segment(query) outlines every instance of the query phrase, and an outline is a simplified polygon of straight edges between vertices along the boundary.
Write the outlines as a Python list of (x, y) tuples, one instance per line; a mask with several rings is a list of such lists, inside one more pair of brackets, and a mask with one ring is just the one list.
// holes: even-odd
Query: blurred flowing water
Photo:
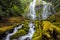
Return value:
[(34, 23), (30, 22), (29, 25), (29, 29), (28, 34), (20, 37), (19, 38), (18, 40), (32, 40), (33, 35), (35, 31), (35, 27)]
[(47, 18), (51, 15), (55, 13), (55, 11), (53, 5), (50, 3), (48, 3), (44, 1), (42, 1), (43, 3), (43, 10), (42, 15), (42, 19), (46, 19)]
[(30, 12), (29, 10), (30, 13), (28, 15), (29, 19), (34, 20), (36, 19), (36, 15), (35, 8), (36, 0), (33, 0), (30, 4), (29, 9), (30, 7)]
[[(29, 30), (27, 35), (22, 36), (17, 40), (32, 40), (33, 35), (35, 31), (34, 29), (35, 27), (34, 23), (31, 22), (27, 25), (29, 25)], [(30, 6), (30, 13), (27, 15), (31, 18), (28, 19), (35, 20), (36, 19), (36, 15), (35, 8), (36, 0), (33, 0), (30, 4), (29, 8)]]
[(18, 26), (20, 27), (15, 27), (13, 31), (13, 33), (8, 33), (6, 39), (4, 40), (10, 40), (10, 37), (15, 34), (18, 30), (19, 29), (23, 28), (22, 27), (22, 25)]

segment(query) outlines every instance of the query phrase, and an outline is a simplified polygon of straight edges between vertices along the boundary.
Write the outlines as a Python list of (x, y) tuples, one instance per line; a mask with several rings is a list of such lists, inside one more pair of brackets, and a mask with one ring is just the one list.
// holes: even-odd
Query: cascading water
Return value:
[[(29, 38), (29, 40), (32, 40), (32, 37), (35, 31), (35, 29), (34, 31), (35, 26), (31, 21), (29, 24), (29, 31), (27, 35), (22, 36), (17, 39), (20, 40), (26, 40), (24, 39)], [(33, 0), (33, 2), (31, 2), (29, 8), (30, 6), (30, 12), (29, 16), (32, 18), (29, 19), (34, 20), (36, 19), (35, 6), (36, 0)], [(16, 27), (14, 28), (14, 32), (13, 33), (9, 33), (6, 38), (5, 40), (10, 40), (10, 37), (15, 34), (18, 30), (18, 29), (22, 27), (22, 24), (20, 27)]]
[(36, 0), (33, 0), (33, 2), (31, 2), (29, 8), (30, 6), (30, 13), (27, 15), (31, 18), (28, 19), (35, 20), (36, 18), (35, 8)]
[[(35, 27), (33, 23), (31, 23), (33, 22), (29, 23), (29, 31), (27, 35), (22, 36), (17, 40), (26, 40), (24, 39), (31, 40), (32, 40), (32, 37), (35, 31), (34, 29)], [(33, 2), (31, 2), (29, 8), (30, 6), (30, 13), (27, 15), (31, 18), (28, 19), (35, 20), (36, 18), (35, 8), (36, 0), (33, 0)], [(27, 39), (27, 38), (28, 38), (29, 39)]]
[(44, 1), (42, 1), (43, 3), (43, 10), (42, 15), (42, 19), (45, 19), (51, 15), (53, 14), (51, 13), (55, 13), (55, 11), (52, 4), (50, 3), (48, 3)]
[(29, 31), (27, 35), (22, 36), (17, 40), (32, 40), (32, 37), (35, 31), (34, 28), (35, 30), (35, 26), (32, 22), (30, 23), (29, 24)]
[(8, 33), (8, 34), (5, 40), (10, 40), (10, 37), (15, 34), (18, 30), (19, 29), (23, 28), (22, 27), (22, 25), (18, 26), (20, 27), (15, 27), (13, 33)]
[[(55, 12), (53, 7), (52, 7), (52, 4), (50, 4), (44, 1), (42, 1), (43, 3), (43, 10), (42, 15), (42, 19), (46, 19), (48, 16), (52, 14), (51, 9), (51, 6), (52, 8), (52, 10)], [(35, 24), (31, 22), (27, 25), (29, 25), (29, 29), (28, 34), (25, 35), (18, 38), (18, 40), (32, 40), (32, 37), (35, 31)], [(36, 1), (37, 0), (33, 0), (33, 2), (31, 2), (29, 8), (30, 6), (30, 12), (28, 16), (31, 17), (28, 19), (34, 20), (36, 19), (35, 7)], [(18, 26), (20, 27), (16, 27), (15, 26), (14, 31), (13, 33), (9, 33), (6, 38), (5, 40), (10, 40), (10, 37), (15, 34), (18, 30), (18, 29), (22, 28), (22, 25)]]
[[(33, 22), (29, 23), (29, 31), (27, 35), (22, 36), (17, 40), (26, 40), (24, 39), (31, 40), (32, 40), (32, 37), (35, 31), (34, 29), (35, 27), (33, 23), (31, 23)], [(33, 0), (33, 2), (31, 2), (29, 8), (30, 6), (30, 13), (29, 14), (30, 18), (28, 19), (35, 20), (36, 18), (35, 7), (36, 0)], [(27, 38), (28, 38), (29, 39), (27, 39)]]

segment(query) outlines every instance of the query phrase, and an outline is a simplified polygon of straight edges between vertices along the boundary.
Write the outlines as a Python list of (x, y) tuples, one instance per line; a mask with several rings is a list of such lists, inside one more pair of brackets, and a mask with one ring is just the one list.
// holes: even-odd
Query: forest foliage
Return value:
[[(26, 10), (25, 10), (29, 5), (32, 0), (27, 1), (29, 0), (0, 0), (0, 14), (1, 18), (2, 16), (6, 17), (9, 16), (13, 16), (20, 15), (26, 12)], [(60, 0), (51, 0), (51, 1), (54, 6), (56, 11), (59, 11), (60, 10), (59, 6), (60, 8)], [(44, 0), (47, 1), (49, 0)]]
[(5, 16), (7, 17), (12, 16), (20, 15), (25, 12), (26, 7), (28, 6), (31, 0), (27, 1), (29, 0), (23, 0), (25, 1), (21, 0), (0, 0), (0, 14), (1, 18), (2, 16), (6, 17)]

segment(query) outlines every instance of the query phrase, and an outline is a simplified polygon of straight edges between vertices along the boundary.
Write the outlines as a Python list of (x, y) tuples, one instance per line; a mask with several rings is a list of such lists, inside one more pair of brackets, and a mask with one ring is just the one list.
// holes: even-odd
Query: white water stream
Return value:
[[(23, 40), (27, 39), (28, 40), (32, 40), (32, 37), (35, 31), (35, 29), (34, 31), (35, 26), (32, 22), (30, 23), (29, 24), (29, 31), (27, 35), (22, 36), (17, 40)], [(33, 20), (37, 19), (36, 18), (35, 8), (36, 0), (33, 0), (30, 4), (29, 8), (30, 6), (30, 13), (28, 15), (31, 17), (29, 19)]]
[[(27, 35), (22, 36), (17, 40), (23, 40), (27, 39), (28, 40), (32, 40), (32, 37), (35, 31), (35, 29), (34, 31), (35, 26), (32, 22), (30, 23), (29, 24), (29, 31)], [(35, 8), (36, 0), (33, 0), (30, 4), (29, 8), (30, 6), (30, 13), (28, 15), (31, 17), (29, 19), (33, 20), (37, 19), (36, 18)]]
[(10, 40), (10, 37), (15, 34), (18, 30), (19, 29), (23, 28), (22, 27), (22, 25), (18, 26), (20, 27), (15, 27), (13, 33), (8, 33), (8, 34), (5, 40)]
[(29, 23), (29, 31), (27, 35), (22, 36), (17, 40), (32, 40), (32, 37), (35, 31), (34, 28), (35, 30), (35, 25), (33, 23)]
[(42, 19), (46, 19), (47, 18), (51, 15), (55, 13), (55, 11), (53, 5), (50, 3), (46, 3), (48, 2), (43, 1), (43, 10), (42, 15)]
[(33, 0), (30, 4), (29, 9), (30, 7), (30, 13), (27, 15), (31, 18), (28, 19), (35, 20), (36, 19), (36, 15), (35, 8), (36, 0)]

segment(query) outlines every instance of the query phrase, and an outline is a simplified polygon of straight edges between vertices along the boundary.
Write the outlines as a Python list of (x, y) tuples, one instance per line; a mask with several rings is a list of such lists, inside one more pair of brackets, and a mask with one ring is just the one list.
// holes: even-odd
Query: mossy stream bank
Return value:
[[(57, 26), (57, 22), (55, 26), (55, 24), (54, 21), (52, 24), (53, 19), (56, 17), (56, 22), (57, 20), (58, 17), (57, 16), (52, 17), (52, 16), (45, 21), (44, 20), (42, 21), (36, 20), (32, 22), (35, 24), (35, 30), (36, 30), (33, 36), (32, 40), (56, 40), (54, 39), (58, 40), (56, 39), (60, 40), (60, 28), (58, 24)], [(18, 37), (22, 36), (27, 34), (29, 29), (28, 23), (31, 21), (23, 17), (18, 17), (20, 16), (16, 17), (10, 17), (9, 20), (5, 23), (2, 22), (2, 24), (0, 24), (1, 25), (4, 25), (2, 26), (0, 28), (0, 34), (1, 36), (7, 32), (12, 30), (13, 29), (15, 28), (13, 27), (17, 27), (22, 24), (23, 24), (23, 27), (21, 29), (20, 28), (18, 32), (14, 34), (11, 38), (11, 40), (14, 39), (18, 39)], [(1, 39), (5, 37), (6, 37), (6, 35), (1, 38)], [(10, 24), (8, 25), (9, 24), (5, 25), (3, 24), (5, 24), (8, 23)], [(55, 15), (59, 14), (59, 12), (56, 14)]]

